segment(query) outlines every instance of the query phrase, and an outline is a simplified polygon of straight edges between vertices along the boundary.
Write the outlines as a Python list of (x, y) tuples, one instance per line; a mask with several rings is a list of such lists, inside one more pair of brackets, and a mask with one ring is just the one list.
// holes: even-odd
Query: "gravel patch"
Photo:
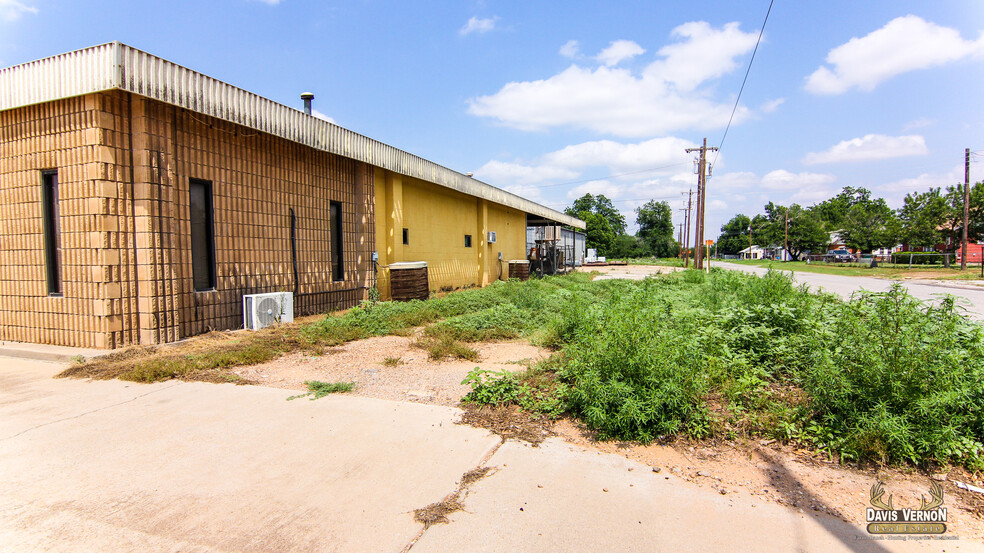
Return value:
[(327, 382), (356, 382), (353, 394), (376, 398), (451, 406), (457, 405), (461, 398), (470, 391), (470, 387), (461, 384), (467, 373), (477, 366), (487, 370), (500, 370), (518, 371), (524, 369), (523, 362), (546, 359), (550, 352), (520, 340), (501, 342), (468, 344), (479, 352), (479, 362), (452, 360), (438, 362), (430, 360), (426, 351), (412, 346), (413, 337), (385, 336), (351, 342), (328, 350), (321, 356), (299, 353), (289, 354), (268, 363), (233, 369), (235, 373), (260, 385), (288, 389), (306, 391), (305, 380), (317, 380)]

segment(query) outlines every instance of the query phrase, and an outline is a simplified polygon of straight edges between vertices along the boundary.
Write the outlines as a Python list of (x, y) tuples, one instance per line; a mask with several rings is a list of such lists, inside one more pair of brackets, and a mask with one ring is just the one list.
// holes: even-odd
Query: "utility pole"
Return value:
[(707, 151), (716, 151), (719, 149), (715, 147), (707, 148), (707, 138), (704, 138), (702, 147), (698, 148), (688, 148), (685, 152), (690, 153), (699, 151), (700, 154), (698, 164), (698, 195), (697, 218), (695, 232), (696, 238), (695, 247), (696, 245), (695, 267), (702, 270), (704, 263), (704, 226), (706, 202), (706, 171), (707, 167), (706, 154)]
[(788, 249), (788, 224), (789, 220), (788, 207), (785, 211), (785, 216), (784, 239), (784, 252), (783, 257), (784, 257), (783, 261), (787, 261), (789, 256)]
[(961, 271), (966, 270), (967, 257), (968, 239), (969, 211), (969, 191), (970, 169), (970, 148), (965, 149), (965, 173), (964, 194), (963, 217), (962, 244), (962, 248)]
[(690, 231), (691, 217), (692, 201), (694, 192), (691, 190), (685, 193), (688, 197), (687, 207), (685, 209), (686, 213), (684, 227), (684, 258), (685, 268), (689, 267), (689, 260), (690, 254), (689, 250), (690, 240)]
[(679, 250), (678, 257), (682, 257), (683, 247), (682, 239), (683, 237), (683, 223), (678, 224), (678, 246)]
[(750, 217), (749, 228), (748, 226), (749, 236), (749, 248), (748, 253), (746, 257), (746, 259), (750, 259), (752, 255), (752, 228), (751, 219)]

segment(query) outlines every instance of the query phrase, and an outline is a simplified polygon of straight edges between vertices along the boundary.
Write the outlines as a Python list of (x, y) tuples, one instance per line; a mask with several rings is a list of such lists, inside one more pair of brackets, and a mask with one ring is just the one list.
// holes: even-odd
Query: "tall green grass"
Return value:
[(578, 274), (520, 282), (502, 282), (421, 302), (366, 302), (341, 316), (332, 316), (303, 329), (301, 335), (313, 343), (338, 343), (357, 338), (405, 332), (426, 324), (422, 339), (433, 346), (432, 357), (476, 358), (468, 342), (522, 337), (560, 351), (550, 366), (519, 377), (480, 373), (468, 382), (477, 390), (468, 400), (508, 397), (524, 407), (556, 415), (567, 410), (606, 437), (646, 442), (679, 434), (694, 436), (763, 436), (809, 444), (843, 460), (869, 460), (898, 464), (949, 463), (984, 469), (984, 335), (980, 326), (965, 319), (951, 298), (930, 306), (911, 297), (899, 285), (884, 293), (863, 293), (849, 302), (794, 286), (789, 277), (774, 271), (762, 277), (712, 269), (710, 273), (685, 271), (639, 282), (620, 280), (592, 281), (590, 275)]
[(933, 307), (910, 297), (900, 285), (882, 294), (866, 293), (848, 302), (793, 286), (789, 278), (773, 271), (761, 278), (722, 270), (706, 274), (693, 271), (612, 289), (602, 302), (571, 300), (556, 323), (566, 362), (560, 376), (570, 383), (569, 409), (606, 437), (646, 441), (681, 433), (697, 436), (742, 433), (803, 441), (849, 460), (875, 460), (888, 463), (956, 463), (979, 469), (984, 431), (984, 344), (980, 326), (963, 318), (950, 298)]

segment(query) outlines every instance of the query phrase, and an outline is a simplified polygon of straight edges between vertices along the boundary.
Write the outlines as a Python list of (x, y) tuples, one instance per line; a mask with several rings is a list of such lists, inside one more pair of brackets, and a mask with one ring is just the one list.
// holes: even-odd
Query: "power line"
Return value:
[(715, 155), (713, 163), (715, 163), (719, 155), (720, 148), (722, 147), (734, 118), (741, 96), (749, 75), (756, 54), (764, 32), (764, 30), (773, 6), (774, 0), (770, 0), (770, 4), (766, 15), (762, 25), (760, 31), (756, 44), (754, 48), (741, 86), (732, 112), (727, 126), (718, 147), (718, 151)]

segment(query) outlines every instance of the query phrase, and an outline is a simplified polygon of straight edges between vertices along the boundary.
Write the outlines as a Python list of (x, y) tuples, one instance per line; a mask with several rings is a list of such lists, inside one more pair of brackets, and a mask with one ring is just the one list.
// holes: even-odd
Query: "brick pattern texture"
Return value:
[[(167, 342), (215, 329), (241, 328), (243, 294), (283, 291), (295, 292), (295, 314), (315, 313), (352, 306), (363, 298), (374, 284), (370, 255), (374, 248), (373, 171), (364, 164), (129, 93), (115, 91), (0, 112), (0, 339), (102, 348)], [(191, 178), (212, 182), (216, 289), (194, 292), (190, 241), (189, 186)], [(46, 296), (41, 195), (41, 170), (58, 170), (64, 297)], [(342, 203), (344, 273), (339, 281), (332, 273), (329, 202)], [(297, 279), (293, 272), (289, 209), (296, 213)]]

